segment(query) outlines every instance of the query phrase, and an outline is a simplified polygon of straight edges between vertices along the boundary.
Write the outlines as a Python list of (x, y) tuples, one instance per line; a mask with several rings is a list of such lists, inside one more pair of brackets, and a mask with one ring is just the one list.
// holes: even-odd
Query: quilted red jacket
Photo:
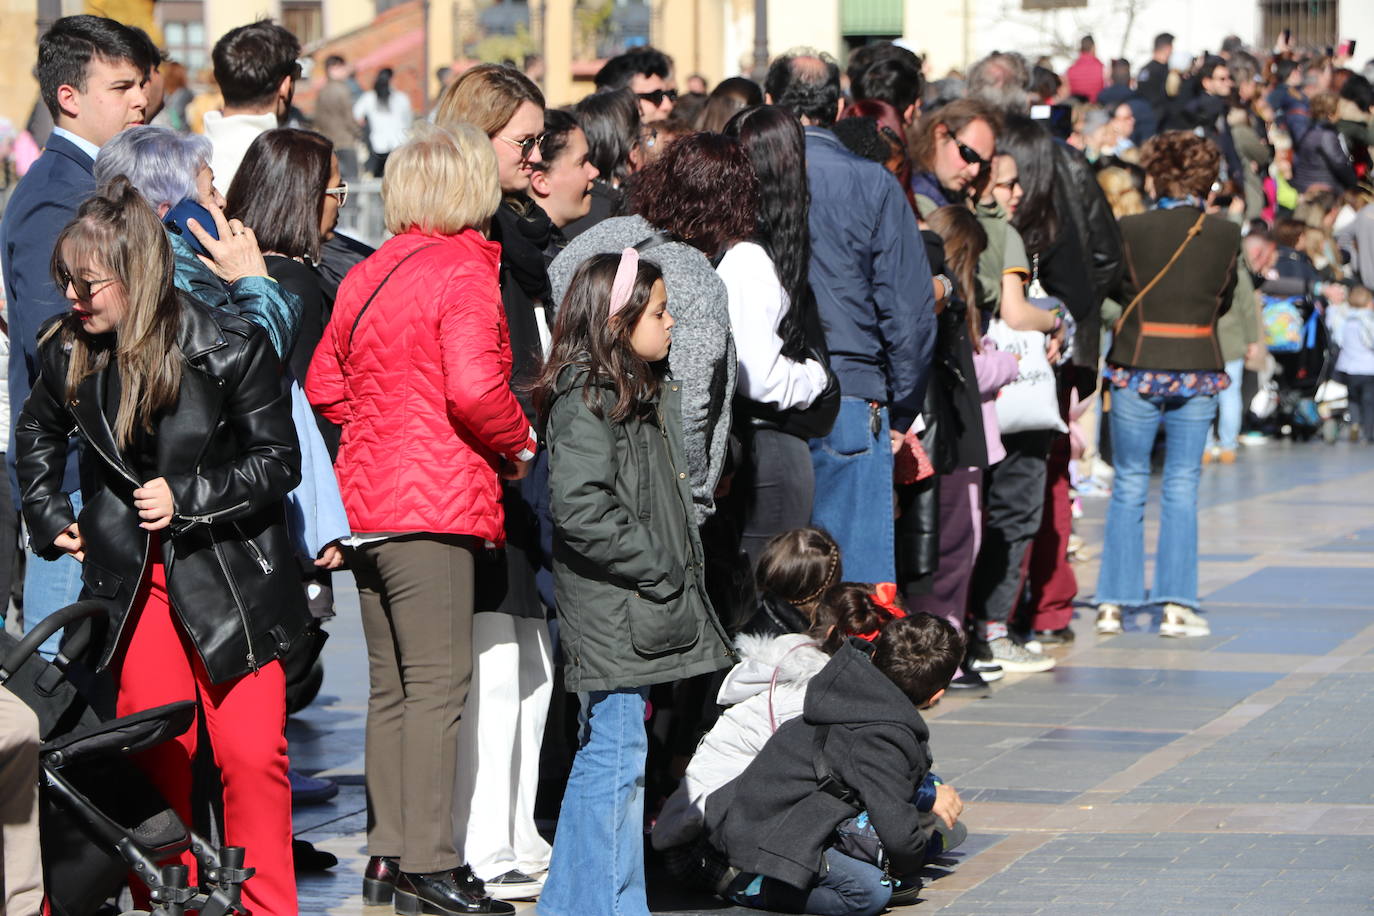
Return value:
[(536, 445), (534, 433), (509, 386), (512, 360), (509, 335), (498, 286), (499, 246), (470, 229), (451, 237), (410, 232), (394, 237), (348, 273), (341, 285), (331, 319), (311, 362), (306, 385), (307, 397), (328, 419), (342, 427), (342, 440), (335, 467), (352, 531), (356, 533), (418, 532), (472, 535), (498, 545), (504, 542), (499, 466), (501, 458), (530, 458)]

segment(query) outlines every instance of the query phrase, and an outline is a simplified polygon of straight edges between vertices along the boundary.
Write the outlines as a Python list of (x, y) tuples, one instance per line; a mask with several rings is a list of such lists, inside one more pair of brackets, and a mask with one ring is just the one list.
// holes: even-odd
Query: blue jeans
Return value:
[(1136, 607), (1147, 603), (1144, 575), (1144, 518), (1150, 478), (1152, 448), (1161, 423), (1166, 437), (1160, 525), (1154, 586), (1148, 601), (1197, 607), (1197, 488), (1207, 436), (1217, 409), (1215, 396), (1200, 395), (1189, 398), (1145, 397), (1128, 388), (1112, 388), (1110, 418), (1115, 477), (1107, 515), (1104, 547), (1096, 595), (1097, 602)]
[(1218, 412), (1215, 435), (1210, 438), (1209, 444), (1225, 451), (1234, 451), (1237, 447), (1243, 416), (1242, 384), (1244, 369), (1244, 357), (1225, 363), (1225, 371), (1231, 380), (1230, 386), (1217, 395)]
[(648, 916), (643, 859), (643, 816), (647, 738), (645, 716), (648, 688), (579, 693), (581, 729), (580, 741), (562, 803), (549, 871), (537, 908), (541, 916)]
[(812, 440), (810, 446), (815, 475), (815, 496), (811, 516), (812, 524), (825, 529), (834, 537), (842, 550), (843, 581), (870, 582), (895, 582), (895, 558), (893, 512), (893, 458), (890, 445), (888, 409), (878, 407), (874, 432), (874, 412), (867, 400), (842, 396), (839, 413), (832, 431), (824, 438)]
[(830, 849), (824, 853), (827, 870), (813, 887), (803, 890), (777, 880), (759, 875), (743, 874), (736, 877), (726, 890), (725, 896), (737, 905), (775, 912), (815, 914), (819, 916), (875, 916), (885, 910), (893, 891), (890, 880), (874, 865), (849, 857)]
[[(30, 630), (38, 623), (57, 611), (78, 601), (82, 587), (82, 564), (70, 555), (64, 555), (57, 560), (47, 561), (30, 551), (27, 558), (23, 588), (23, 619), (26, 630)], [(57, 654), (61, 636), (61, 630), (41, 644), (39, 651), (45, 658), (52, 659)], [(83, 506), (81, 492), (68, 494), (74, 511), (78, 516)]]

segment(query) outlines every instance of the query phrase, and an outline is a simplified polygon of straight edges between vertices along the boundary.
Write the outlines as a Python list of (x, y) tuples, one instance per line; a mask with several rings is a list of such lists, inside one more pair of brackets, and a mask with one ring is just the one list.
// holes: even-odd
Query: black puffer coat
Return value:
[[(283, 498), (300, 480), (299, 448), (279, 362), (266, 335), (257, 326), (224, 311), (212, 311), (183, 297), (178, 342), (184, 361), (178, 401), (156, 417), (151, 443), (156, 471), (166, 479), (175, 501), (172, 525), (160, 534), (171, 604), (216, 684), (261, 667), (285, 652), (310, 618), (285, 524)], [(23, 513), (35, 551), (51, 556), (56, 536), (77, 521), (85, 546), (82, 595), (107, 602), (111, 629), (99, 666), (111, 663), (147, 566), (151, 536), (141, 528), (131, 492), (146, 482), (119, 451), (104, 410), (109, 370), (88, 375), (72, 400), (63, 397), (69, 355), (57, 335), (40, 345), (40, 374), (19, 418), (16, 433)], [(83, 440), (80, 475), (85, 504), (78, 520), (60, 483), (70, 430)]]

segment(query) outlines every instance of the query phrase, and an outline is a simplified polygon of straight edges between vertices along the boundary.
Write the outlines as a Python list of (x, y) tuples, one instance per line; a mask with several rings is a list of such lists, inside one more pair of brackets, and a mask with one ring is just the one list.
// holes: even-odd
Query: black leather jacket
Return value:
[[(208, 309), (183, 296), (178, 344), (185, 361), (177, 403), (157, 415), (152, 441), (157, 471), (166, 479), (174, 498), (175, 518), (159, 538), (171, 602), (215, 683), (258, 669), (283, 653), (309, 620), (302, 587), (285, 526), (283, 497), (300, 481), (299, 449), (278, 360), (263, 330), (230, 313)], [(151, 536), (140, 527), (131, 491), (143, 483), (119, 451), (103, 409), (108, 369), (88, 376), (70, 401), (63, 396), (69, 355), (58, 334), (40, 345), (40, 374), (17, 422), (18, 468), (24, 516), (34, 550), (52, 556), (54, 538), (76, 520), (85, 543), (82, 595), (107, 602), (110, 628), (99, 666), (107, 667), (116, 651), (148, 563)], [(78, 520), (60, 484), (69, 434), (82, 439), (80, 475), (84, 506)]]

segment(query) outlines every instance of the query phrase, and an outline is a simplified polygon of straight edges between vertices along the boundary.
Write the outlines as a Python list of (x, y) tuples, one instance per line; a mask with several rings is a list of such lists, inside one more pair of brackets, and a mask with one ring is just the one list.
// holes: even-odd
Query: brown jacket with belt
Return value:
[[(1222, 371), (1224, 362), (1216, 332), (1216, 320), (1230, 307), (1237, 276), (1240, 228), (1224, 219), (1210, 216), (1203, 219), (1201, 231), (1188, 243), (1177, 260), (1129, 313), (1116, 333), (1107, 361), (1121, 367), (1178, 371)], [(1201, 213), (1196, 207), (1184, 206), (1125, 217), (1120, 222), (1126, 266), (1119, 301), (1130, 304), (1141, 289), (1149, 285), (1178, 250)]]

